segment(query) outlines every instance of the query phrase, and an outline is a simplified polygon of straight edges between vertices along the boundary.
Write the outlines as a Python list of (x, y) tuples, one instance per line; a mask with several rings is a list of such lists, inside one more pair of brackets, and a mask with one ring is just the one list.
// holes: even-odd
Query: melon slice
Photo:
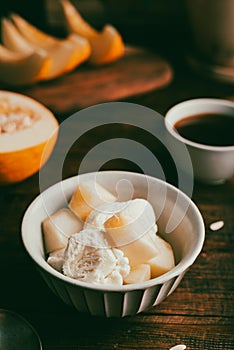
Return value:
[(98, 37), (98, 31), (93, 28), (88, 22), (86, 22), (76, 8), (70, 1), (66, 0), (62, 0), (61, 3), (66, 23), (67, 28), (69, 32), (75, 32), (82, 36), (87, 38), (89, 39)]
[[(9, 20), (5, 18), (4, 17), (1, 21), (1, 35), (3, 44), (6, 48), (15, 52), (28, 54), (31, 53), (35, 52), (35, 50), (33, 46), (22, 36), (13, 23)], [(45, 55), (46, 53), (41, 50), (44, 54)]]
[(36, 82), (46, 76), (50, 68), (50, 61), (47, 56), (42, 53), (37, 52), (27, 53), (17, 53), (7, 49), (7, 48), (0, 44), (0, 81), (10, 86), (19, 86), (31, 84)]
[(20, 181), (28, 177), (37, 172), (42, 165), (47, 161), (54, 147), (57, 138), (58, 130), (58, 123), (51, 111), (38, 102), (24, 95), (6, 91), (0, 91), (0, 184), (12, 183)]
[(125, 50), (124, 45), (122, 38), (117, 29), (110, 25), (106, 25), (100, 33), (97, 38), (90, 38), (89, 40), (91, 47), (91, 51), (90, 62), (97, 65), (100, 64), (105, 64), (116, 60), (123, 56)]
[(116, 60), (120, 58), (124, 54), (125, 48), (122, 38), (119, 32), (111, 25), (106, 25), (101, 32), (94, 29), (90, 24), (86, 22), (76, 8), (72, 4), (69, 0), (63, 0), (61, 2), (67, 28), (70, 33), (75, 33), (86, 38), (89, 42), (91, 46), (91, 52), (90, 61), (94, 64), (105, 64)]
[(47, 74), (40, 78), (46, 80), (53, 79), (72, 70), (90, 57), (90, 44), (86, 39), (74, 34), (69, 35), (66, 39), (58, 39), (39, 30), (21, 17), (17, 15), (12, 15), (12, 18), (16, 24), (16, 27), (13, 23), (6, 19), (2, 19), (2, 39), (5, 46), (11, 50), (20, 53), (35, 53), (42, 54), (50, 60), (50, 65)]
[(69, 71), (73, 70), (77, 66), (89, 58), (91, 50), (89, 42), (86, 38), (73, 33), (69, 35), (64, 39), (59, 39), (40, 30), (24, 19), (18, 15), (14, 14), (11, 17), (22, 35), (35, 49), (42, 49), (46, 51), (51, 58), (53, 62), (51, 72), (49, 77), (48, 75), (48, 79)]

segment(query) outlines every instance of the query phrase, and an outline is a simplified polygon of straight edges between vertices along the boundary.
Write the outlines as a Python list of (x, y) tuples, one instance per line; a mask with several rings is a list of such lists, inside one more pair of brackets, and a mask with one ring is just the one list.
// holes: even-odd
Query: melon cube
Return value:
[(63, 208), (58, 211), (52, 215), (43, 220), (42, 224), (43, 234), (46, 252), (49, 253), (67, 247), (68, 239), (72, 234), (77, 233), (82, 230), (83, 224), (69, 209)]
[(147, 261), (153, 258), (159, 253), (157, 247), (152, 239), (149, 232), (143, 236), (143, 237), (124, 246), (119, 246), (118, 249), (122, 250), (125, 256), (129, 259), (129, 263), (131, 267), (144, 263), (147, 263)]
[(131, 269), (130, 273), (124, 278), (124, 283), (127, 284), (138, 283), (146, 281), (150, 279), (151, 277), (151, 272), (150, 265), (148, 264), (140, 264), (132, 268)]
[(111, 217), (105, 222), (104, 227), (108, 237), (114, 246), (120, 247), (128, 244), (134, 241), (139, 240), (148, 232), (153, 228), (156, 233), (155, 216), (154, 211), (151, 205), (147, 200), (143, 199), (134, 199), (129, 201), (127, 205), (122, 210)]
[(174, 255), (173, 250), (170, 244), (158, 236), (155, 236), (155, 244), (158, 249), (158, 254), (147, 262), (150, 265), (151, 269), (151, 278), (154, 278), (159, 276), (169, 271), (175, 266)]
[(101, 204), (116, 202), (117, 198), (104, 188), (96, 182), (92, 181), (87, 181), (86, 183), (82, 183), (78, 186), (73, 195), (69, 204), (70, 209), (84, 222), (93, 209), (97, 209)]

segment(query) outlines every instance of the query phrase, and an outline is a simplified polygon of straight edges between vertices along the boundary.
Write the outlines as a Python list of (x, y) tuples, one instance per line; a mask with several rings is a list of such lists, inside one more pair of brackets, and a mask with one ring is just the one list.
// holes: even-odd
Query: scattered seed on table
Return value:
[(186, 348), (186, 346), (182, 344), (178, 345), (176, 345), (169, 349), (170, 350), (185, 350)]
[(221, 229), (224, 225), (224, 221), (220, 220), (221, 221), (217, 221), (210, 224), (210, 228), (212, 231), (216, 231)]

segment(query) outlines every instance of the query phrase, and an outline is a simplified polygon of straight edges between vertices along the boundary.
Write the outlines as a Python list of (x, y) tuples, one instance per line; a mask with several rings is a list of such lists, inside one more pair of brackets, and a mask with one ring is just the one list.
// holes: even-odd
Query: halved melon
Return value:
[(14, 183), (25, 179), (38, 171), (43, 164), (47, 161), (54, 147), (57, 138), (58, 130), (58, 123), (51, 111), (38, 102), (24, 95), (7, 91), (0, 91), (0, 184)]

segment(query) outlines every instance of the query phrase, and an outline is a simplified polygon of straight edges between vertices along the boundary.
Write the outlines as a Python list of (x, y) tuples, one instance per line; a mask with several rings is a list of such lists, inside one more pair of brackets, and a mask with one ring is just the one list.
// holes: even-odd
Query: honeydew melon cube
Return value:
[(111, 203), (116, 201), (117, 199), (116, 197), (98, 183), (93, 181), (87, 181), (87, 182), (79, 184), (72, 197), (69, 204), (69, 208), (84, 222), (88, 216), (92, 212), (90, 211), (97, 209), (101, 205), (105, 203)]
[(151, 272), (150, 265), (148, 264), (140, 264), (132, 268), (131, 269), (130, 273), (124, 278), (124, 284), (130, 284), (143, 282), (149, 280), (151, 277)]
[(158, 254), (147, 262), (150, 265), (151, 269), (151, 278), (154, 278), (159, 276), (171, 270), (175, 265), (174, 255), (173, 250), (170, 244), (158, 236), (155, 236), (155, 243), (158, 249)]
[(42, 223), (43, 234), (45, 247), (46, 252), (49, 253), (66, 247), (68, 242), (68, 238), (73, 234), (81, 231), (83, 227), (83, 223), (73, 214), (73, 212), (66, 208), (64, 208), (59, 210), (55, 213), (47, 217)]

